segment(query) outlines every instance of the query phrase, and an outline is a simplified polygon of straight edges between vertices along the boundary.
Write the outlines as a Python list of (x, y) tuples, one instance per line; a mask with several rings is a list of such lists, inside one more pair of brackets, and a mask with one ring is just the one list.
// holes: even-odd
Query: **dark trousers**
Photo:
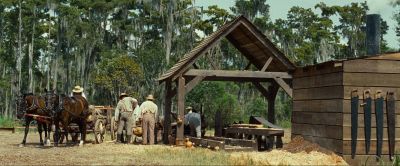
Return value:
[(122, 134), (122, 132), (124, 128), (124, 126), (126, 127), (126, 131), (128, 136), (131, 135), (132, 135), (132, 112), (123, 112), (119, 115), (121, 115), (120, 118), (118, 127), (117, 134)]

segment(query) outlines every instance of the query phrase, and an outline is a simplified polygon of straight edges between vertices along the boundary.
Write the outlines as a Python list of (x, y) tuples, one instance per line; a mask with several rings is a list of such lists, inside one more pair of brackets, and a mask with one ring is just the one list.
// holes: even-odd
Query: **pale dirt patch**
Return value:
[[(83, 147), (62, 145), (61, 147), (42, 147), (38, 146), (38, 134), (34, 132), (29, 133), (26, 146), (22, 148), (18, 147), (23, 137), (23, 133), (14, 133), (0, 131), (0, 165), (262, 165), (276, 164), (283, 165), (342, 165), (346, 164), (340, 157), (323, 153), (316, 151), (312, 151), (308, 153), (304, 151), (294, 153), (282, 150), (273, 150), (269, 152), (236, 152), (230, 153), (222, 151), (216, 151), (200, 148), (196, 148), (188, 149), (180, 147), (175, 147), (163, 145), (154, 145), (152, 146), (115, 144), (111, 143), (96, 144), (86, 143)], [(89, 133), (89, 140), (91, 136)]]

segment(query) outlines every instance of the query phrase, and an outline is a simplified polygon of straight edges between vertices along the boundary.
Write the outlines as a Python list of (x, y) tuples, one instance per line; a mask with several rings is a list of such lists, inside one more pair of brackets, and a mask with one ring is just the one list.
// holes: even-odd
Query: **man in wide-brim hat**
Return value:
[(201, 115), (194, 110), (193, 109), (193, 108), (189, 106), (185, 109), (189, 112), (185, 115), (184, 119), (185, 125), (189, 125), (190, 127), (190, 134), (191, 136), (200, 138), (201, 136)]
[[(147, 101), (143, 102), (140, 107), (141, 112), (142, 116), (142, 122), (143, 134), (142, 132), (143, 144), (146, 145), (148, 141), (150, 145), (154, 144), (155, 137), (154, 134), (155, 123), (157, 119), (158, 108), (156, 104), (152, 101), (154, 101), (154, 96), (152, 95), (148, 95), (146, 98)], [(149, 133), (149, 141), (146, 139), (148, 138), (147, 136)]]
[(122, 93), (119, 95), (119, 99), (122, 100), (123, 98), (128, 96), (128, 94), (126, 93)]
[(80, 95), (86, 99), (86, 97), (84, 93), (83, 92), (84, 88), (83, 88), (78, 85), (74, 87), (72, 91), (72, 96), (79, 95)]
[(137, 107), (137, 100), (131, 97), (129, 97), (127, 93), (121, 93), (119, 96), (119, 101), (117, 106), (115, 110), (115, 121), (118, 121), (117, 138), (116, 143), (121, 143), (123, 139), (122, 140), (123, 136), (122, 134), (124, 127), (127, 131), (126, 136), (126, 143), (130, 143), (131, 142), (132, 134), (132, 126), (134, 122), (133, 119), (133, 115), (135, 107)]

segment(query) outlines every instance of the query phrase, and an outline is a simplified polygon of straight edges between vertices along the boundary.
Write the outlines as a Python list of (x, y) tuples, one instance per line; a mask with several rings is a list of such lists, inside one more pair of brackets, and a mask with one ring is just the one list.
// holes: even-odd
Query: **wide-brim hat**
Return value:
[(154, 100), (154, 99), (153, 95), (149, 95), (145, 98), (148, 100)]
[(75, 86), (73, 90), (72, 91), (72, 92), (77, 93), (79, 93), (83, 92), (84, 89), (83, 88), (79, 86)]
[(126, 93), (121, 93), (119, 96), (119, 98), (125, 97), (129, 95)]
[(194, 109), (190, 106), (189, 106), (185, 109), (187, 110), (191, 110)]

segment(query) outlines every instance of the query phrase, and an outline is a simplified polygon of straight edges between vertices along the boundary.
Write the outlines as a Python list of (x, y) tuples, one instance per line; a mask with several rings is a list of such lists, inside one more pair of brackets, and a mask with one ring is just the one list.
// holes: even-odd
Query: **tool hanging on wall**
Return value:
[(391, 161), (394, 159), (395, 140), (395, 122), (396, 118), (395, 111), (395, 104), (396, 98), (395, 100), (394, 92), (387, 92), (386, 102), (387, 120), (388, 129), (389, 147), (389, 157)]
[(365, 90), (363, 95), (364, 103), (362, 104), (364, 112), (364, 126), (365, 142), (365, 146), (366, 154), (368, 154), (370, 149), (371, 128), (371, 110), (372, 100), (370, 92), (370, 90)]
[(376, 152), (377, 160), (379, 160), (381, 156), (382, 152), (383, 133), (383, 113), (384, 115), (383, 110), (384, 99), (382, 95), (382, 92), (378, 90), (375, 95), (375, 108), (376, 126), (376, 133), (377, 143), (376, 148), (377, 148)]
[(358, 121), (358, 113), (359, 99), (358, 92), (357, 90), (353, 90), (351, 93), (351, 155), (352, 159), (354, 159), (356, 150), (357, 143), (357, 139)]

